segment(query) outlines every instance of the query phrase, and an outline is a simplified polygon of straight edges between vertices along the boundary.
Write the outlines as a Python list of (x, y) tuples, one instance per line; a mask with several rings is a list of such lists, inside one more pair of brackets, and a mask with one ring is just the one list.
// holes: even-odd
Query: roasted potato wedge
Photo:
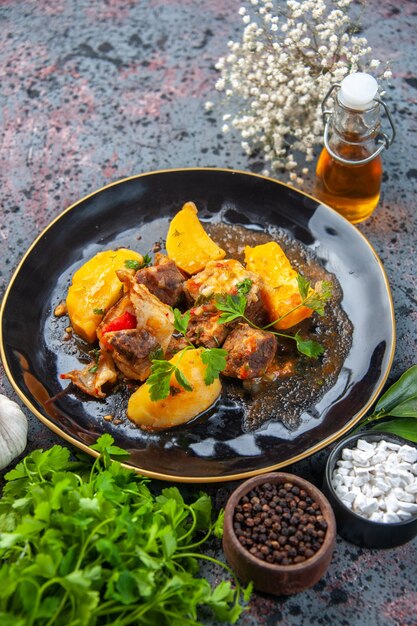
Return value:
[[(279, 320), (273, 327), (283, 330), (290, 328), (312, 315), (312, 310), (304, 306), (299, 307), (302, 301), (297, 282), (297, 273), (292, 267), (284, 252), (277, 242), (271, 242), (253, 247), (245, 246), (245, 261), (247, 269), (260, 275), (263, 281), (263, 286), (261, 290), (263, 301), (268, 313), (270, 321)], [(299, 308), (290, 313), (295, 307)]]
[(68, 313), (74, 332), (91, 344), (97, 339), (96, 330), (108, 309), (115, 304), (122, 294), (123, 286), (115, 271), (125, 268), (125, 262), (129, 260), (136, 261), (141, 264), (144, 258), (139, 253), (123, 248), (116, 251), (109, 250), (98, 253), (78, 269), (73, 276), (72, 283), (68, 291), (66, 302)]
[(220, 248), (207, 234), (197, 216), (198, 212), (196, 206), (193, 202), (187, 202), (179, 212), (174, 217), (169, 226), (166, 243), (166, 247), (169, 258), (173, 260), (179, 268), (189, 274), (193, 274), (202, 270), (209, 261), (213, 261), (221, 259), (225, 257), (225, 251)]
[(221, 384), (218, 378), (210, 385), (206, 385), (204, 379), (207, 366), (202, 361), (200, 356), (202, 349), (191, 349), (185, 352), (178, 352), (169, 362), (177, 365), (193, 388), (192, 391), (185, 390), (177, 381), (173, 374), (170, 382), (171, 393), (166, 399), (153, 401), (150, 396), (150, 386), (146, 383), (130, 396), (127, 411), (128, 418), (144, 430), (160, 430), (186, 423), (210, 407), (221, 393)]

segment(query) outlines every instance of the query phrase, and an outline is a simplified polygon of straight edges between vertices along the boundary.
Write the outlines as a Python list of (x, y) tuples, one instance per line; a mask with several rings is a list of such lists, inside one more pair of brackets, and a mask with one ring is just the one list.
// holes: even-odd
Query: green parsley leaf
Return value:
[(106, 450), (109, 455), (118, 456), (126, 456), (128, 453), (124, 449), (114, 445), (114, 439), (110, 434), (106, 433), (101, 436), (97, 440), (96, 444), (92, 444), (90, 447), (94, 450), (99, 451), (102, 455)]
[(162, 350), (161, 346), (158, 346), (150, 352), (148, 357), (150, 361), (159, 360), (163, 360), (164, 354), (163, 350)]
[(93, 311), (94, 314), (97, 315), (104, 315), (105, 311), (104, 309), (100, 308), (94, 308)]
[(302, 299), (303, 300), (305, 300), (308, 296), (311, 284), (310, 283), (305, 277), (300, 274), (297, 274), (297, 280), (299, 292)]
[(96, 364), (91, 367), (90, 367), (88, 371), (91, 373), (96, 373), (98, 370), (98, 365)]
[(316, 284), (314, 292), (303, 302), (304, 305), (318, 313), (320, 316), (324, 316), (324, 310), (326, 302), (331, 298), (333, 290), (333, 284), (329, 281), (323, 281)]
[(149, 387), (149, 391), (151, 400), (155, 401), (163, 399), (169, 396), (170, 390), (170, 383), (171, 377), (177, 367), (165, 360), (153, 360), (151, 368), (151, 373), (146, 382)]
[(216, 308), (222, 312), (217, 322), (222, 324), (230, 322), (244, 316), (247, 303), (245, 296), (240, 294), (238, 295), (228, 295), (219, 297), (216, 301)]
[(173, 374), (174, 374), (177, 381), (182, 387), (188, 391), (192, 391), (193, 388), (178, 366), (165, 360), (152, 360), (151, 373), (146, 382), (150, 389), (149, 388), (150, 397), (152, 401), (162, 400), (169, 396), (171, 389), (170, 381)]
[(183, 314), (176, 308), (173, 309), (174, 319), (174, 327), (177, 331), (185, 336), (187, 331), (188, 325), (190, 318), (191, 312), (187, 311)]
[(248, 294), (252, 287), (253, 283), (252, 279), (246, 278), (245, 279), (236, 285), (239, 296), (240, 295), (244, 296)]
[(324, 353), (324, 348), (318, 343), (313, 340), (306, 340), (301, 337), (298, 332), (297, 332), (294, 338), (296, 342), (298, 351), (303, 354), (311, 358), (316, 358)]
[(193, 389), (192, 385), (190, 384), (184, 375), (178, 367), (175, 367), (175, 377), (178, 383), (187, 391), (192, 391)]
[(207, 365), (207, 368), (204, 379), (207, 386), (212, 384), (215, 379), (219, 377), (220, 372), (224, 370), (226, 366), (227, 351), (223, 349), (219, 348), (206, 348), (201, 354), (201, 359), (203, 363)]
[(125, 266), (127, 269), (131, 269), (137, 271), (152, 264), (152, 258), (147, 254), (143, 255), (143, 260), (144, 261), (140, 262), (135, 259), (129, 259), (125, 260)]

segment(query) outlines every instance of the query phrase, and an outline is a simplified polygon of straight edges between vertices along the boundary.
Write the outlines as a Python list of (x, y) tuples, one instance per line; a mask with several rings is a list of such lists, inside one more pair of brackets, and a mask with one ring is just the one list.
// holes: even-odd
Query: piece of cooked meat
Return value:
[(151, 362), (149, 357), (160, 346), (155, 337), (145, 329), (132, 329), (109, 332), (105, 334), (106, 343), (111, 351), (112, 356), (115, 363), (120, 370), (127, 378), (137, 380), (143, 381), (150, 375)]
[(98, 398), (104, 398), (106, 395), (102, 388), (106, 384), (114, 384), (117, 379), (117, 373), (111, 355), (102, 347), (97, 361), (92, 361), (82, 370), (73, 370), (67, 373), (61, 374), (61, 378), (71, 380), (73, 384), (89, 395)]
[(127, 289), (127, 293), (130, 299), (137, 322), (137, 328), (146, 330), (156, 338), (157, 342), (164, 353), (169, 345), (174, 329), (173, 323), (174, 317), (172, 310), (169, 306), (162, 302), (154, 295), (149, 290), (144, 284), (137, 283), (130, 272), (123, 270), (119, 270), (117, 274), (119, 278), (125, 285)]
[(257, 325), (261, 326), (267, 323), (268, 319), (267, 313), (261, 295), (261, 290), (262, 282), (260, 276), (253, 272), (246, 270), (240, 262), (234, 259), (228, 259), (217, 261), (211, 261), (206, 265), (205, 269), (187, 280), (185, 284), (185, 290), (187, 295), (198, 304), (199, 300), (208, 301), (220, 296), (231, 295), (237, 295), (239, 292), (239, 288), (246, 280), (251, 287), (245, 295), (247, 302), (245, 314), (247, 318)]
[(190, 345), (186, 339), (183, 335), (175, 332), (172, 336), (171, 340), (165, 353), (165, 359), (170, 360), (175, 354)]
[(162, 302), (170, 306), (177, 306), (183, 298), (184, 294), (184, 286), (185, 278), (174, 262), (163, 255), (157, 255), (156, 265), (148, 267), (138, 270), (135, 276), (136, 282), (145, 285), (153, 295), (154, 295)]
[(271, 363), (276, 352), (277, 346), (277, 338), (271, 333), (253, 328), (247, 324), (239, 324), (231, 331), (222, 347), (228, 352), (226, 368), (222, 372), (224, 375), (241, 379), (248, 379), (260, 377), (264, 373)]
[(222, 345), (230, 331), (230, 327), (225, 324), (219, 324), (218, 322), (221, 312), (211, 303), (193, 307), (190, 311), (190, 317), (186, 336), (194, 345), (201, 346), (208, 348), (216, 348)]

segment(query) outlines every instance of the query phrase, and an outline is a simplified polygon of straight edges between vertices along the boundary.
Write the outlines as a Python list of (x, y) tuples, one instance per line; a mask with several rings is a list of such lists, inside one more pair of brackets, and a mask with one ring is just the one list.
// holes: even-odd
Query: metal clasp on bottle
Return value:
[(336, 154), (329, 145), (329, 128), (332, 115), (332, 111), (325, 108), (327, 101), (335, 89), (340, 89), (341, 85), (339, 83), (335, 83), (330, 88), (324, 98), (321, 105), (324, 128), (324, 133), (323, 138), (325, 147), (332, 158), (346, 165), (363, 165), (368, 163), (381, 153), (384, 149), (388, 149), (392, 144), (396, 136), (396, 132), (392, 117), (387, 106), (384, 101), (378, 98), (374, 98), (374, 101), (382, 106), (386, 114), (391, 127), (391, 134), (390, 138), (385, 132), (380, 132), (375, 142), (380, 145), (371, 155), (363, 159), (354, 161), (346, 159)]

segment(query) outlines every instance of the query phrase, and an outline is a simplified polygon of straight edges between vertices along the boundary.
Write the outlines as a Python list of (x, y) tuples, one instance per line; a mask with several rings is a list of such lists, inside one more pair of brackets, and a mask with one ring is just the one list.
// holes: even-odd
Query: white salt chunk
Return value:
[(357, 442), (357, 448), (360, 450), (367, 451), (374, 455), (375, 452), (375, 448), (376, 446), (374, 444), (363, 439), (358, 439)]
[(414, 502), (415, 500), (413, 494), (407, 493), (404, 489), (400, 488), (395, 488), (393, 491), (394, 495), (396, 496), (399, 501)]
[(401, 521), (404, 521), (411, 518), (412, 516), (412, 514), (410, 512), (404, 511), (400, 509), (400, 510), (397, 511), (397, 515), (400, 517)]
[(386, 507), (386, 511), (389, 512), (395, 512), (397, 511), (399, 507), (399, 503), (397, 497), (395, 496), (393, 492), (391, 492), (384, 498), (384, 502)]
[(365, 486), (368, 482), (369, 478), (369, 474), (368, 473), (368, 477), (365, 475), (359, 475), (354, 478), (353, 484), (356, 486)]
[(383, 522), (386, 523), (396, 523), (400, 521), (401, 521), (399, 516), (397, 514), (390, 512), (388, 512), (383, 514)]
[(375, 464), (379, 464), (385, 462), (387, 456), (385, 452), (386, 451), (379, 451), (373, 456), (372, 461)]
[(353, 450), (352, 456), (352, 460), (354, 461), (356, 465), (365, 466), (369, 465), (369, 460), (373, 454), (368, 452), (360, 450)]
[(417, 462), (417, 448), (407, 445), (402, 445), (398, 451), (398, 455), (401, 459), (406, 461), (410, 463), (414, 463)]
[(362, 510), (363, 513), (368, 516), (377, 511), (379, 507), (379, 503), (377, 499), (375, 498), (366, 498), (366, 503)]
[(417, 504), (404, 501), (400, 500), (402, 501), (397, 500), (399, 506), (397, 507), (404, 511), (408, 512), (412, 514), (416, 514), (417, 512)]
[(353, 465), (352, 461), (348, 460), (339, 460), (337, 464), (338, 468), (339, 467), (350, 469), (353, 469), (354, 465)]
[(344, 448), (341, 455), (343, 460), (351, 460), (352, 458), (352, 450), (349, 448)]
[(365, 495), (361, 492), (359, 492), (356, 496), (356, 497), (353, 503), (353, 509), (354, 511), (359, 513), (363, 512), (364, 508), (366, 505), (367, 499)]
[(386, 444), (387, 444), (386, 446), (388, 450), (398, 451), (399, 450), (401, 446), (400, 445), (390, 441), (387, 441)]

